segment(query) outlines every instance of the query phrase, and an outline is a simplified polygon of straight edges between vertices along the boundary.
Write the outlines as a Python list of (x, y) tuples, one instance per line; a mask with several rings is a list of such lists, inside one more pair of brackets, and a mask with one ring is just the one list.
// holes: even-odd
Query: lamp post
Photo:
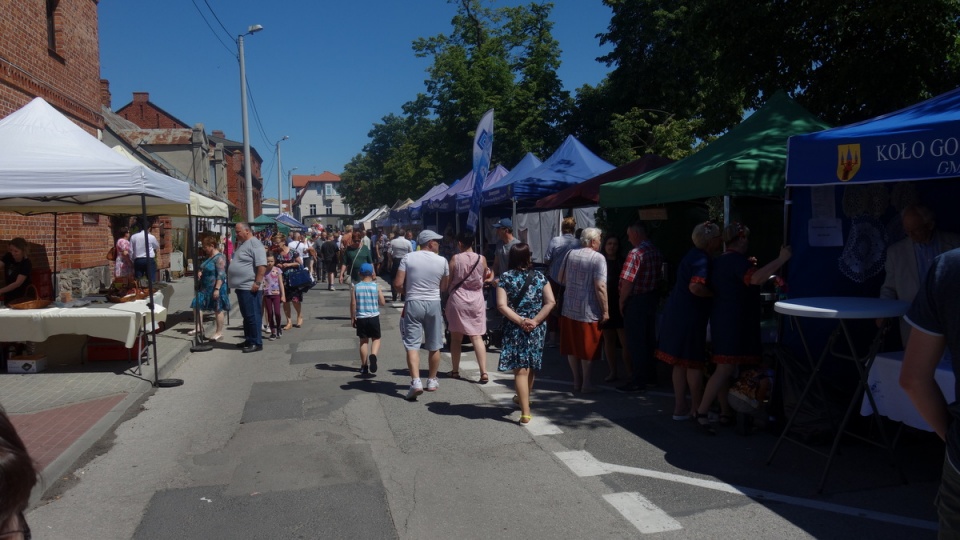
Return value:
[(294, 214), (293, 210), (294, 200), (292, 181), (292, 172), (298, 169), (298, 167), (292, 167), (288, 172), (288, 197), (291, 203), (290, 210), (291, 210), (290, 214), (294, 219), (298, 219)]
[(240, 70), (242, 121), (244, 160), (245, 188), (246, 195), (247, 217), (247, 222), (252, 222), (255, 218), (254, 214), (253, 195), (252, 170), (250, 151), (248, 123), (247, 96), (244, 53), (243, 41), (245, 35), (251, 35), (263, 29), (262, 25), (249, 25), (247, 32), (238, 36), (238, 47)]
[(282, 180), (282, 171), (281, 160), (280, 143), (285, 140), (289, 140), (289, 136), (284, 136), (276, 142), (277, 159), (278, 161), (277, 165), (278, 183), (278, 215), (282, 214), (282, 209), (283, 203), (281, 187), (283, 183)]

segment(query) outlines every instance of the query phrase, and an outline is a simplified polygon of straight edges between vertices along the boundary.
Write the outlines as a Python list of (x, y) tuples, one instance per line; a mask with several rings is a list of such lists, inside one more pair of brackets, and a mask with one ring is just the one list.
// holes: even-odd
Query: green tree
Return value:
[(923, 0), (910, 6), (879, 0), (835, 1), (723, 0), (603, 0), (614, 10), (610, 25), (600, 42), (613, 45), (612, 51), (600, 59), (611, 66), (609, 90), (617, 114), (633, 108), (668, 110), (675, 118), (702, 119), (696, 135), (716, 134), (739, 122), (745, 110), (759, 107), (772, 92), (783, 88), (816, 115), (831, 123), (845, 124), (889, 112), (955, 87), (960, 66), (960, 44), (957, 39), (960, 4), (957, 0)]

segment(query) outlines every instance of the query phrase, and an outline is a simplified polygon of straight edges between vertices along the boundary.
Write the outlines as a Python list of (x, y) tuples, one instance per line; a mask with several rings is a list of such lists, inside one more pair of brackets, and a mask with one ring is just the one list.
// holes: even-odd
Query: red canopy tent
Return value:
[(599, 187), (603, 184), (636, 176), (669, 164), (675, 161), (655, 154), (647, 154), (642, 157), (590, 179), (540, 199), (535, 203), (535, 208), (542, 210), (564, 208), (573, 208), (598, 205), (599, 199)]

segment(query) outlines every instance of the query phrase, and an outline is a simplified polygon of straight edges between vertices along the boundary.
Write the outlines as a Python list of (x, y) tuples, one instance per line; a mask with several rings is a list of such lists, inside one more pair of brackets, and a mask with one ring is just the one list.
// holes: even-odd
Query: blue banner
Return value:
[(481, 204), (481, 198), (484, 181), (487, 177), (491, 159), (494, 135), (493, 130), (494, 110), (490, 109), (484, 114), (479, 123), (475, 134), (473, 148), (473, 161), (474, 181), (471, 205), (467, 221), (467, 228), (471, 231), (476, 231)]

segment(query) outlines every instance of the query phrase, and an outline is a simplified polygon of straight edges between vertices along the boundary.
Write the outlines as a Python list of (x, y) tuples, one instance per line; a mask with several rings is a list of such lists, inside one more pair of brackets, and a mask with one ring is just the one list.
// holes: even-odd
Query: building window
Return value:
[(317, 208), (316, 204), (310, 204), (309, 207), (309, 214), (312, 216), (317, 215)]
[(59, 54), (57, 35), (57, 21), (59, 17), (57, 10), (59, 4), (59, 0), (46, 0), (46, 14), (48, 50), (55, 54)]
[(217, 167), (215, 163), (211, 162), (209, 169), (209, 177), (208, 182), (211, 190), (214, 194), (218, 194), (217, 189)]
[(328, 197), (332, 197), (336, 195), (336, 192), (334, 187), (332, 183), (328, 183), (326, 184), (325, 185), (325, 195)]
[(329, 215), (333, 215), (333, 212), (331, 207), (328, 207), (324, 210), (326, 210), (326, 215), (331, 216)]

